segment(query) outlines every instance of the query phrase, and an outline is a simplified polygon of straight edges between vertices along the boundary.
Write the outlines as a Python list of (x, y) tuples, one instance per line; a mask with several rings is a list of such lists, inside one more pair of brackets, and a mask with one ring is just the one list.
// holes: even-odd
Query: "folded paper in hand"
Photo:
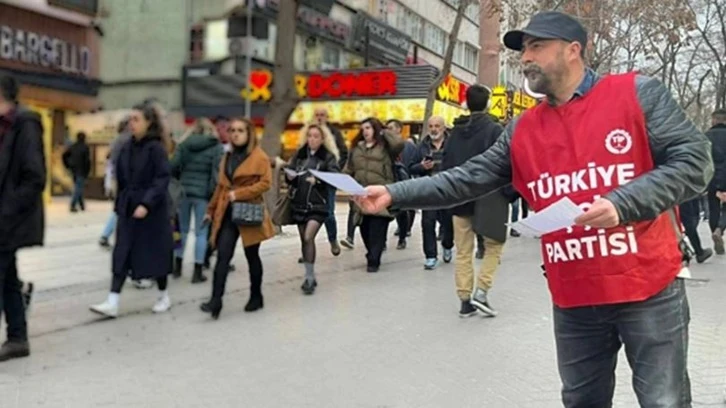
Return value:
[(288, 168), (285, 168), (284, 170), (287, 175), (293, 178), (298, 176), (302, 174), (302, 172), (297, 172)]
[(541, 211), (522, 220), (508, 225), (523, 235), (531, 237), (537, 237), (566, 228), (573, 226), (575, 219), (585, 212), (571, 200), (565, 197)]
[(310, 170), (311, 174), (318, 179), (340, 190), (352, 195), (362, 196), (367, 195), (366, 189), (353, 179), (353, 178), (346, 174), (338, 173), (325, 172), (314, 170)]

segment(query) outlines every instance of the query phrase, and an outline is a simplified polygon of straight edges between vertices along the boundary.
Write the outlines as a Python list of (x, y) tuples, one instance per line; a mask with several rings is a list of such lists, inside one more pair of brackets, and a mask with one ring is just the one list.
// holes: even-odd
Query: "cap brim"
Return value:
[(558, 38), (549, 34), (532, 30), (528, 30), (512, 30), (506, 33), (503, 38), (503, 42), (506, 47), (512, 50), (518, 51), (522, 51), (524, 38), (526, 36), (535, 37), (533, 38), (549, 39)]

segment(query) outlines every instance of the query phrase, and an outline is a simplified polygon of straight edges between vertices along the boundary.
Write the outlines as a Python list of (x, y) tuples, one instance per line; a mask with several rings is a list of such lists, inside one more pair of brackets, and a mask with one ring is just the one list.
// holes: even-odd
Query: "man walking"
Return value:
[[(327, 109), (323, 108), (317, 108), (314, 113), (316, 121), (319, 125), (328, 127), (333, 135), (340, 155), (338, 163), (340, 169), (344, 169), (348, 158), (348, 150), (343, 136), (339, 129), (328, 122), (329, 117)], [(331, 253), (335, 256), (339, 256), (341, 249), (337, 240), (337, 221), (335, 216), (336, 188), (329, 188), (328, 202), (329, 216), (325, 221), (325, 225), (331, 249)]]
[(42, 245), (44, 236), (44, 212), (42, 196), (46, 181), (46, 169), (42, 135), (43, 131), (39, 115), (17, 105), (19, 86), (15, 79), (0, 72), (0, 313), (4, 313), (7, 324), (7, 340), (0, 348), (0, 362), (30, 355), (22, 284), (18, 275), (16, 253), (20, 248)]
[[(492, 286), (495, 272), (499, 265), (507, 233), (506, 223), (509, 215), (509, 202), (500, 190), (484, 198), (455, 207), (451, 211), (453, 215), (453, 230), (454, 240), (457, 250), (455, 261), (455, 277), (457, 293), (461, 302), (460, 317), (473, 316), (478, 310), (488, 316), (494, 317), (498, 312), (489, 304), (488, 293)], [(441, 167), (443, 171), (462, 165), (471, 158), (484, 152), (494, 144), (503, 131), (502, 127), (491, 119), (487, 111), (491, 91), (480, 85), (473, 85), (466, 90), (466, 99), (471, 115), (457, 118), (447, 144)], [(483, 261), (473, 296), (474, 275), (473, 258), (478, 232), (484, 235), (484, 248)]]
[(711, 143), (715, 175), (708, 188), (708, 209), (709, 213), (708, 218), (715, 250), (717, 254), (722, 255), (725, 253), (723, 235), (726, 224), (726, 214), (722, 215), (725, 211), (721, 201), (717, 196), (717, 191), (726, 191), (726, 110), (720, 109), (712, 112), (712, 127), (705, 133)]
[[(407, 239), (410, 235), (411, 228), (415, 217), (415, 211), (401, 211), (396, 215), (397, 229), (395, 233), (398, 237), (397, 250), (405, 249), (407, 245)], [(409, 137), (405, 142), (403, 150), (397, 159), (398, 163), (408, 169), (409, 165), (413, 162), (417, 148), (415, 142)], [(403, 126), (402, 122), (396, 119), (391, 119), (386, 122), (387, 130), (403, 140), (402, 134)]]
[(77, 212), (77, 206), (79, 206), (81, 211), (85, 211), (84, 193), (85, 183), (89, 175), (91, 169), (90, 150), (86, 142), (86, 134), (83, 132), (79, 132), (76, 138), (76, 142), (68, 148), (63, 157), (64, 163), (73, 175), (74, 181), (74, 189), (70, 206), (70, 212)]
[[(444, 119), (439, 116), (431, 116), (428, 121), (428, 133), (419, 143), (416, 154), (409, 168), (411, 176), (426, 178), (436, 174), (441, 170), (441, 165), (447, 142), (446, 128)], [(452, 261), (453, 235), (453, 227), (450, 210), (434, 208), (422, 211), (421, 222), (423, 238), (423, 248), (425, 256), (424, 268), (428, 270), (436, 269), (438, 262), (436, 223), (440, 223), (441, 239), (443, 250), (443, 259), (446, 264)], [(444, 203), (441, 208), (448, 206)]]
[(622, 345), (633, 372), (633, 387), (642, 408), (685, 408), (691, 406), (690, 384), (687, 369), (689, 310), (684, 281), (677, 278), (683, 268), (672, 208), (704, 191), (713, 173), (709, 140), (692, 124), (666, 87), (657, 80), (633, 73), (600, 77), (585, 65), (586, 30), (574, 17), (558, 12), (542, 12), (534, 15), (525, 29), (507, 32), (503, 41), (508, 48), (520, 51), (524, 74), (534, 92), (547, 95), (546, 101), (529, 110), (507, 126), (504, 133), (491, 148), (460, 166), (428, 179), (411, 180), (389, 186), (367, 186), (368, 196), (356, 199), (366, 213), (390, 206), (434, 208), (459, 204), (485, 195), (510, 182), (537, 212), (567, 197), (586, 210), (573, 227), (541, 236), (541, 243), (547, 280), (554, 305), (553, 320), (564, 407), (608, 407), (612, 405), (618, 351)]

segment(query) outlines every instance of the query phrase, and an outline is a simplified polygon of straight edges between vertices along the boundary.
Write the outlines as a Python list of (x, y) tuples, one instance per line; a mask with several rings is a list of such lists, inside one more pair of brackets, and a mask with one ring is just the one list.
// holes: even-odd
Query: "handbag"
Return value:
[(274, 208), (272, 212), (272, 220), (274, 224), (280, 226), (289, 225), (293, 224), (292, 217), (292, 192), (288, 192), (287, 194), (280, 196), (275, 204)]
[(258, 226), (262, 225), (264, 218), (264, 204), (256, 204), (244, 202), (232, 202), (232, 211), (231, 218), (232, 222), (239, 226)]

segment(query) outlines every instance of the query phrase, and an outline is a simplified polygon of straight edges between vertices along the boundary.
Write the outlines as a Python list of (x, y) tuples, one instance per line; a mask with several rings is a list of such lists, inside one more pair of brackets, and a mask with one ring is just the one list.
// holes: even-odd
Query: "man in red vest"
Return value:
[(614, 390), (617, 355), (623, 343), (633, 374), (633, 386), (642, 408), (682, 408), (691, 406), (690, 384), (687, 371), (689, 308), (683, 281), (677, 278), (682, 269), (674, 207), (704, 191), (713, 173), (709, 141), (692, 123), (660, 81), (632, 73), (601, 77), (585, 65), (584, 54), (588, 33), (576, 19), (560, 12), (544, 12), (535, 15), (525, 29), (506, 33), (504, 45), (520, 52), (525, 74), (533, 91), (547, 95), (546, 101), (529, 110), (510, 123), (494, 146), (461, 166), (428, 178), (415, 179), (386, 186), (367, 187), (369, 195), (356, 201), (366, 213), (392, 206), (404, 209), (451, 207), (480, 197), (511, 182), (536, 212), (567, 196), (587, 212), (574, 221), (576, 226), (542, 236), (542, 256), (554, 305), (553, 315), (563, 402), (566, 407), (610, 407)]

